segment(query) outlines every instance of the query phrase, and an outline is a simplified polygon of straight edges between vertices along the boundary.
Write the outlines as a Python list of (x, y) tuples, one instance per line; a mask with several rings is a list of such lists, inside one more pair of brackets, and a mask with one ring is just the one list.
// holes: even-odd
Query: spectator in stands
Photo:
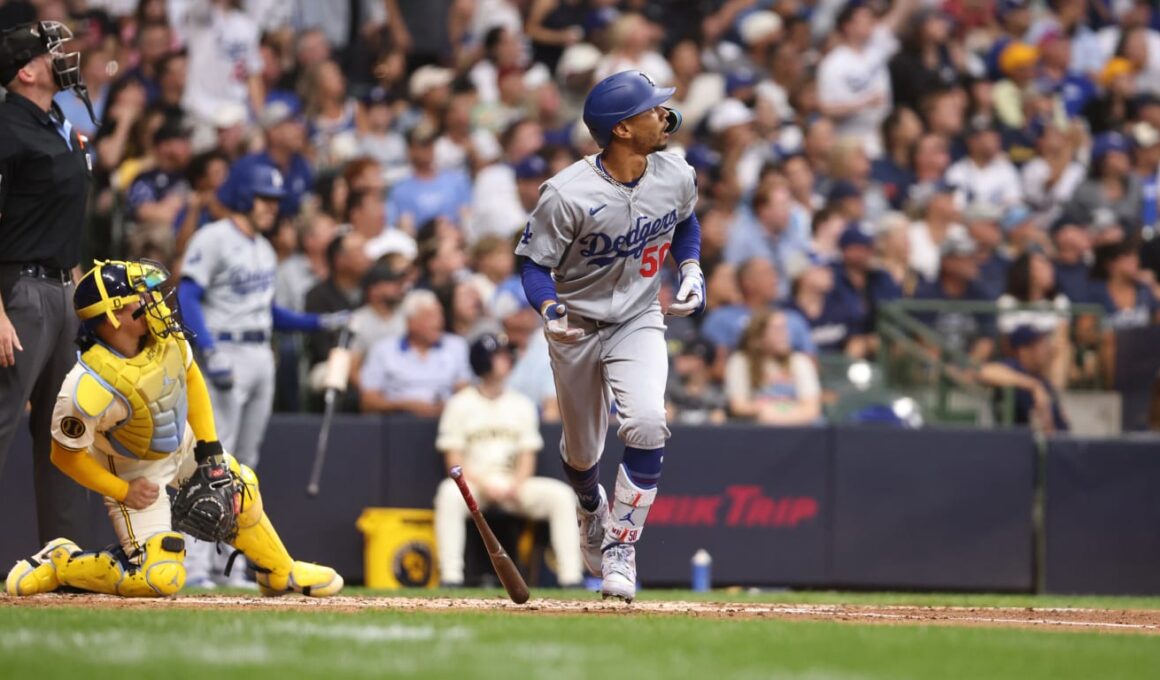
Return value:
[(889, 213), (879, 220), (874, 239), (875, 254), (881, 271), (888, 276), (902, 295), (911, 296), (919, 276), (910, 265), (910, 221), (901, 213)]
[(713, 380), (712, 371), (716, 356), (716, 349), (712, 343), (702, 338), (696, 338), (684, 344), (672, 363), (666, 396), (666, 407), (671, 421), (689, 425), (720, 424), (725, 422), (728, 403), (721, 387)]
[(406, 331), (405, 321), (398, 311), (407, 289), (406, 272), (394, 269), (388, 263), (376, 263), (367, 273), (363, 280), (362, 291), (363, 304), (352, 313), (349, 328), (353, 336), (351, 342), (351, 381), (357, 391), (361, 366), (370, 348), (387, 337), (402, 337)]
[(1075, 191), (1071, 201), (1072, 209), (1085, 210), (1094, 216), (1098, 213), (1111, 213), (1111, 220), (1128, 234), (1137, 234), (1140, 228), (1143, 205), (1142, 189), (1138, 179), (1131, 172), (1129, 140), (1120, 132), (1108, 132), (1094, 138), (1091, 155), (1092, 161), (1089, 177)]
[[(978, 250), (977, 255), (979, 262), (979, 280), (982, 286), (987, 288), (992, 298), (997, 298), (1004, 289), (1011, 260), (1007, 257), (1005, 245), (1007, 238), (999, 223), (1008, 219), (1002, 210), (993, 204), (985, 203), (976, 203), (967, 207), (963, 214), (968, 233), (974, 241)], [(1006, 210), (1012, 215), (1011, 219), (1018, 223), (1022, 222), (1019, 216), (1028, 212), (1023, 206), (1019, 205)]]
[[(979, 373), (980, 381), (992, 387), (1013, 389), (1013, 423), (1017, 425), (1027, 425), (1046, 434), (1069, 431), (1069, 424), (1061, 408), (1059, 394), (1049, 379), (1049, 370), (1052, 364), (1053, 346), (1048, 340), (1049, 335), (1030, 326), (1019, 326), (1007, 336), (1007, 343), (1011, 351), (1009, 358), (984, 364)], [(1002, 418), (1005, 399), (1003, 391), (999, 389), (995, 396), (995, 404), (998, 418)]]
[(471, 269), (474, 273), (470, 280), (479, 292), (486, 307), (490, 309), (493, 305), (500, 286), (511, 279), (515, 271), (515, 262), (514, 249), (511, 244), (512, 240), (494, 236), (484, 236), (471, 248)]
[(408, 169), (406, 142), (402, 134), (395, 129), (395, 96), (383, 86), (376, 86), (367, 91), (362, 99), (363, 115), (358, 119), (360, 123), (357, 138), (358, 148), (378, 162), (389, 182), (396, 181), (406, 176)]
[(339, 227), (335, 220), (325, 213), (300, 215), (294, 222), (297, 245), (295, 252), (278, 263), (275, 280), (275, 303), (292, 311), (303, 311), (307, 294), (315, 285), (329, 277), (330, 268), (327, 253), (328, 247), (339, 233)]
[(1093, 259), (1092, 240), (1085, 224), (1081, 222), (1079, 215), (1072, 211), (1066, 211), (1052, 224), (1051, 233), (1054, 253), (1053, 262), (1056, 283), (1061, 293), (1065, 294), (1073, 302), (1091, 302), (1089, 275), (1089, 262)]
[[(182, 107), (193, 119), (196, 125), (204, 129), (211, 125), (216, 110), (225, 105), (236, 104), (246, 105), (254, 114), (261, 114), (265, 108), (266, 96), (261, 79), (262, 62), (259, 44), (260, 35), (258, 24), (242, 10), (240, 0), (211, 0), (207, 2), (185, 3), (184, 13), (172, 18), (177, 29), (184, 39), (189, 55), (188, 80)], [(279, 166), (285, 176), (287, 168)]]
[(854, 358), (863, 358), (876, 352), (876, 340), (873, 334), (875, 325), (876, 310), (880, 304), (900, 298), (903, 292), (891, 275), (874, 265), (874, 243), (872, 238), (855, 224), (844, 231), (839, 239), (840, 259), (834, 266), (833, 277), (834, 285), (825, 306), (834, 308), (838, 314), (846, 319), (849, 336), (844, 353)]
[(437, 131), (423, 124), (411, 129), (407, 136), (409, 158), (413, 171), (412, 177), (399, 182), (392, 187), (387, 202), (387, 220), (407, 232), (413, 232), (429, 220), (439, 217), (449, 220), (455, 224), (462, 224), (471, 200), (471, 185), (467, 176), (461, 171), (440, 171), (434, 164), (434, 147)]
[[(504, 162), (493, 163), (480, 170), (474, 182), (468, 237), (471, 244), (488, 234), (506, 238), (523, 227), (538, 195), (539, 185), (549, 177), (548, 162), (535, 153), (543, 146), (543, 133), (538, 123), (526, 120), (514, 123), (499, 137), (504, 150)], [(521, 182), (531, 186), (531, 206), (526, 205), (526, 188), (521, 192)]]
[(317, 167), (325, 168), (337, 165), (339, 158), (332, 146), (341, 135), (351, 139), (356, 131), (357, 101), (348, 95), (346, 78), (336, 62), (328, 59), (307, 69), (300, 85), (299, 95), (305, 104), (304, 108), (309, 142), (313, 149), (312, 157)]
[(871, 168), (871, 179), (882, 188), (883, 193), (891, 208), (896, 210), (904, 208), (910, 186), (914, 181), (913, 166), (914, 147), (923, 134), (922, 122), (911, 108), (897, 107), (891, 111), (882, 124), (882, 135), (884, 142), (884, 154), (873, 162)]
[(1131, 103), (1137, 92), (1132, 64), (1125, 58), (1117, 56), (1107, 61), (1098, 77), (1099, 83), (1103, 91), (1102, 95), (1089, 100), (1083, 110), (1083, 117), (1087, 120), (1091, 133), (1096, 134), (1122, 129), (1127, 120)]
[(499, 331), (498, 324), (487, 315), (482, 298), (478, 289), (470, 279), (464, 278), (435, 291), (444, 311), (448, 332), (464, 338), (470, 343), (484, 333), (495, 333)]
[(786, 313), (775, 310), (755, 313), (742, 337), (741, 348), (728, 358), (725, 375), (725, 390), (731, 416), (770, 425), (805, 425), (817, 423), (821, 415), (821, 392), (817, 370), (813, 361), (803, 353), (791, 351)]
[(1036, 143), (1037, 156), (1024, 165), (1021, 171), (1024, 199), (1030, 208), (1041, 213), (1048, 214), (1067, 203), (1085, 178), (1086, 172), (1082, 164), (1075, 160), (1074, 148), (1064, 131), (1052, 124), (1043, 125), (1032, 123), (1033, 134), (1037, 136)]
[(967, 156), (948, 168), (945, 180), (962, 192), (967, 202), (986, 202), (1005, 208), (1022, 201), (1023, 193), (1018, 172), (1002, 151), (1000, 132), (993, 120), (982, 116), (977, 116), (971, 119), (967, 136)]
[(265, 150), (244, 156), (234, 163), (222, 192), (236, 192), (243, 179), (251, 175), (256, 165), (264, 165), (277, 168), (281, 172), (286, 184), (286, 196), (280, 201), (280, 218), (285, 219), (297, 215), (303, 200), (314, 184), (314, 172), (304, 153), (307, 143), (305, 126), (301, 114), (301, 104), (295, 96), (288, 95), (268, 101), (260, 118), (261, 125), (265, 133)]
[(157, 64), (159, 95), (157, 103), (161, 106), (172, 111), (179, 111), (187, 82), (188, 64), (188, 58), (185, 52), (171, 52), (162, 58)]
[(916, 108), (926, 94), (932, 91), (950, 88), (957, 85), (960, 71), (964, 69), (965, 55), (960, 45), (949, 39), (952, 25), (948, 16), (932, 8), (921, 10), (910, 17), (901, 41), (902, 45), (898, 53), (890, 60), (889, 67), (893, 97), (896, 106)]
[(834, 288), (834, 271), (829, 264), (813, 253), (793, 257), (788, 268), (792, 281), (792, 295), (786, 309), (799, 313), (809, 325), (811, 340), (820, 353), (833, 354), (847, 352), (853, 356), (865, 356), (864, 338), (852, 336), (848, 317), (849, 311), (842, 305), (843, 299), (831, 295)]
[[(741, 300), (737, 303), (723, 305), (707, 313), (701, 328), (703, 337), (714, 344), (722, 358), (738, 348), (743, 334), (754, 314), (772, 309), (778, 304), (778, 272), (768, 259), (761, 257), (751, 257), (736, 268), (736, 284)], [(810, 337), (809, 325), (799, 313), (791, 310), (786, 312), (792, 348), (810, 355), (816, 354), (816, 347)]]
[(129, 217), (138, 227), (133, 233), (135, 251), (140, 252), (151, 246), (170, 256), (174, 251), (175, 245), (173, 225), (186, 199), (189, 188), (186, 177), (191, 155), (189, 133), (178, 119), (169, 119), (152, 135), (155, 163), (155, 167), (138, 175), (129, 188), (126, 199)]
[(1153, 292), (1153, 280), (1141, 272), (1137, 245), (1135, 241), (1127, 240), (1096, 247), (1090, 291), (1091, 301), (1105, 308), (1104, 327), (1108, 332), (1143, 327), (1160, 322), (1160, 306)]
[(214, 220), (213, 215), (223, 210), (218, 201), (217, 192), (225, 182), (229, 171), (229, 160), (218, 151), (208, 151), (195, 156), (190, 160), (186, 173), (186, 178), (190, 191), (186, 194), (184, 203), (172, 222), (176, 232), (175, 260), (179, 261), (189, 240), (196, 230)]
[[(949, 231), (941, 247), (941, 262), (937, 279), (930, 282), (924, 281), (917, 287), (914, 297), (918, 299), (973, 302), (989, 302), (994, 300), (978, 280), (977, 246), (962, 226)], [(965, 353), (974, 361), (983, 362), (992, 355), (994, 347), (994, 319), (990, 314), (946, 310), (916, 315), (938, 332), (944, 344), (952, 350)]]
[(126, 71), (112, 86), (117, 90), (126, 82), (135, 82), (144, 89), (147, 105), (153, 105), (161, 99), (160, 74), (160, 62), (169, 53), (172, 43), (170, 27), (162, 21), (151, 21), (138, 25), (135, 39), (135, 45), (138, 57), (136, 65)]
[[(326, 249), (328, 276), (306, 293), (303, 309), (307, 312), (321, 314), (354, 310), (361, 305), (362, 281), (372, 264), (365, 251), (366, 240), (359, 232), (340, 232), (331, 240)], [(325, 361), (330, 351), (338, 342), (339, 330), (318, 330), (310, 336), (308, 358), (311, 365)]]
[(425, 240), (421, 243), (417, 260), (419, 278), (416, 284), (417, 288), (435, 291), (449, 287), (466, 274), (467, 259), (460, 238), (441, 238), (436, 236)]
[(997, 299), (998, 310), (997, 325), (1000, 335), (1009, 335), (1022, 326), (1029, 327), (1048, 336), (1048, 342), (1052, 345), (1053, 361), (1047, 375), (1054, 386), (1062, 390), (1068, 383), (1068, 376), (1072, 355), (1070, 341), (1070, 302), (1067, 297), (1056, 291), (1054, 273), (1051, 261), (1041, 251), (1025, 252), (1013, 262), (1006, 277), (1005, 292)]
[(505, 286), (497, 295), (493, 305), (495, 318), (499, 320), (513, 354), (515, 363), (506, 385), (527, 397), (538, 406), (543, 422), (558, 422), (560, 418), (559, 406), (556, 397), (556, 387), (550, 367), (550, 361), (547, 341), (542, 330), (542, 321), (539, 315), (527, 302), (521, 286), (517, 285)]
[(920, 274), (925, 281), (933, 281), (937, 276), (940, 259), (940, 248), (951, 231), (965, 229), (957, 223), (958, 213), (955, 203), (955, 187), (946, 183), (939, 183), (929, 187), (930, 193), (919, 200), (918, 206), (923, 219), (912, 223), (909, 230), (910, 267)]
[(385, 338), (371, 347), (358, 377), (362, 412), (405, 413), (423, 417), (437, 417), (448, 398), (471, 381), (466, 340), (444, 332), (443, 310), (433, 292), (413, 289), (403, 300), (400, 311), (407, 325), (406, 336)]
[(391, 253), (400, 253), (408, 259), (414, 259), (418, 253), (418, 247), (410, 234), (386, 224), (381, 191), (354, 189), (348, 194), (346, 216), (347, 222), (354, 231), (362, 235), (366, 240), (366, 253), (373, 261)]
[(730, 228), (725, 253), (726, 260), (735, 264), (739, 264), (753, 257), (763, 257), (773, 263), (779, 275), (778, 298), (787, 298), (789, 282), (784, 276), (786, 262), (792, 253), (807, 251), (809, 246), (810, 228), (808, 216), (793, 210), (792, 196), (784, 179), (776, 176), (757, 189), (752, 201), (752, 212), (741, 213)]
[(810, 245), (810, 251), (829, 261), (836, 261), (840, 255), (840, 249), (839, 242), (848, 224), (841, 215), (831, 208), (823, 208), (813, 213), (812, 232), (812, 237)]
[(914, 175), (903, 196), (900, 209), (906, 209), (913, 203), (922, 201), (933, 192), (934, 187), (944, 183), (943, 178), (950, 163), (949, 145), (946, 137), (939, 134), (928, 133), (921, 136), (913, 147), (911, 167)]
[(817, 77), (818, 97), (823, 113), (837, 122), (837, 131), (842, 136), (854, 137), (864, 141), (868, 155), (873, 158), (880, 156), (883, 149), (878, 133), (882, 122), (890, 111), (892, 100), (891, 83), (887, 63), (898, 49), (897, 30), (914, 10), (916, 3), (912, 0), (901, 0), (894, 4), (889, 13), (880, 19), (876, 19), (870, 6), (860, 3), (848, 3), (839, 11), (835, 24), (840, 44), (828, 53), (819, 64)]

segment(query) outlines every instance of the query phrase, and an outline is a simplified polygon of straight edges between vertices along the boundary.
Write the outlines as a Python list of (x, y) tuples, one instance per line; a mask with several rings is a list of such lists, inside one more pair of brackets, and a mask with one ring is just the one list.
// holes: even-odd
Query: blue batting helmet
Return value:
[[(583, 120), (599, 146), (604, 147), (611, 141), (613, 128), (621, 121), (656, 107), (669, 100), (675, 92), (675, 88), (658, 88), (648, 75), (640, 71), (625, 71), (608, 77), (597, 84), (586, 97), (583, 110)], [(672, 133), (679, 129), (683, 119), (680, 113), (674, 109), (667, 109), (669, 113), (666, 131)]]
[(218, 196), (227, 209), (240, 214), (247, 214), (252, 210), (254, 198), (282, 199), (287, 194), (283, 174), (276, 168), (261, 164), (256, 164), (247, 170), (241, 170), (245, 174), (239, 178), (238, 182), (226, 182)]
[(494, 355), (501, 352), (510, 352), (510, 348), (504, 337), (489, 333), (485, 333), (476, 339), (471, 345), (469, 351), (469, 363), (474, 373), (481, 378), (486, 376), (492, 371)]

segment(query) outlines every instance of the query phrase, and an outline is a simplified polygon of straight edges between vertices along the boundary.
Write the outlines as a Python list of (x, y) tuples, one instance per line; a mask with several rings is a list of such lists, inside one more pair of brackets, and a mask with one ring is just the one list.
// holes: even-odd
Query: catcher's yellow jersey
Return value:
[(187, 341), (170, 338), (162, 341), (153, 340), (137, 356), (126, 358), (98, 343), (81, 354), (77, 363), (67, 376), (58, 395), (52, 422), (52, 436), (63, 447), (73, 450), (91, 448), (103, 454), (138, 460), (159, 460), (180, 449), (187, 425), (188, 406), (186, 372), (193, 359)]

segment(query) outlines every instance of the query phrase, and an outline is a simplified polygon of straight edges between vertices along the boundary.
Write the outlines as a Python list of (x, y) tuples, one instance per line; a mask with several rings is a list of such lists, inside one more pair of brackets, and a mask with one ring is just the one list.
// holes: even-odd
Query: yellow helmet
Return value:
[(166, 302), (172, 291), (163, 291), (163, 284), (169, 279), (169, 272), (162, 264), (151, 260), (134, 261), (98, 261), (81, 279), (74, 294), (74, 307), (78, 316), (87, 329), (91, 331), (103, 320), (107, 320), (116, 329), (121, 325), (115, 313), (134, 301), (140, 301), (142, 305), (136, 315), (147, 314), (150, 331), (161, 340), (172, 335), (184, 339), (186, 331)]

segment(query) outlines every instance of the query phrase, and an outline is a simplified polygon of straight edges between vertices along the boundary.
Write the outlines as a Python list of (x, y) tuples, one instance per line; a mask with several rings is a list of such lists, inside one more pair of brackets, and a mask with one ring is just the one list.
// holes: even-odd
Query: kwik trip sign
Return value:
[(813, 521), (819, 516), (819, 501), (811, 496), (791, 496), (773, 497), (766, 494), (762, 487), (755, 485), (729, 485), (721, 493), (713, 495), (673, 495), (659, 494), (650, 510), (648, 521), (650, 526), (696, 527), (781, 528), (791, 529)]

